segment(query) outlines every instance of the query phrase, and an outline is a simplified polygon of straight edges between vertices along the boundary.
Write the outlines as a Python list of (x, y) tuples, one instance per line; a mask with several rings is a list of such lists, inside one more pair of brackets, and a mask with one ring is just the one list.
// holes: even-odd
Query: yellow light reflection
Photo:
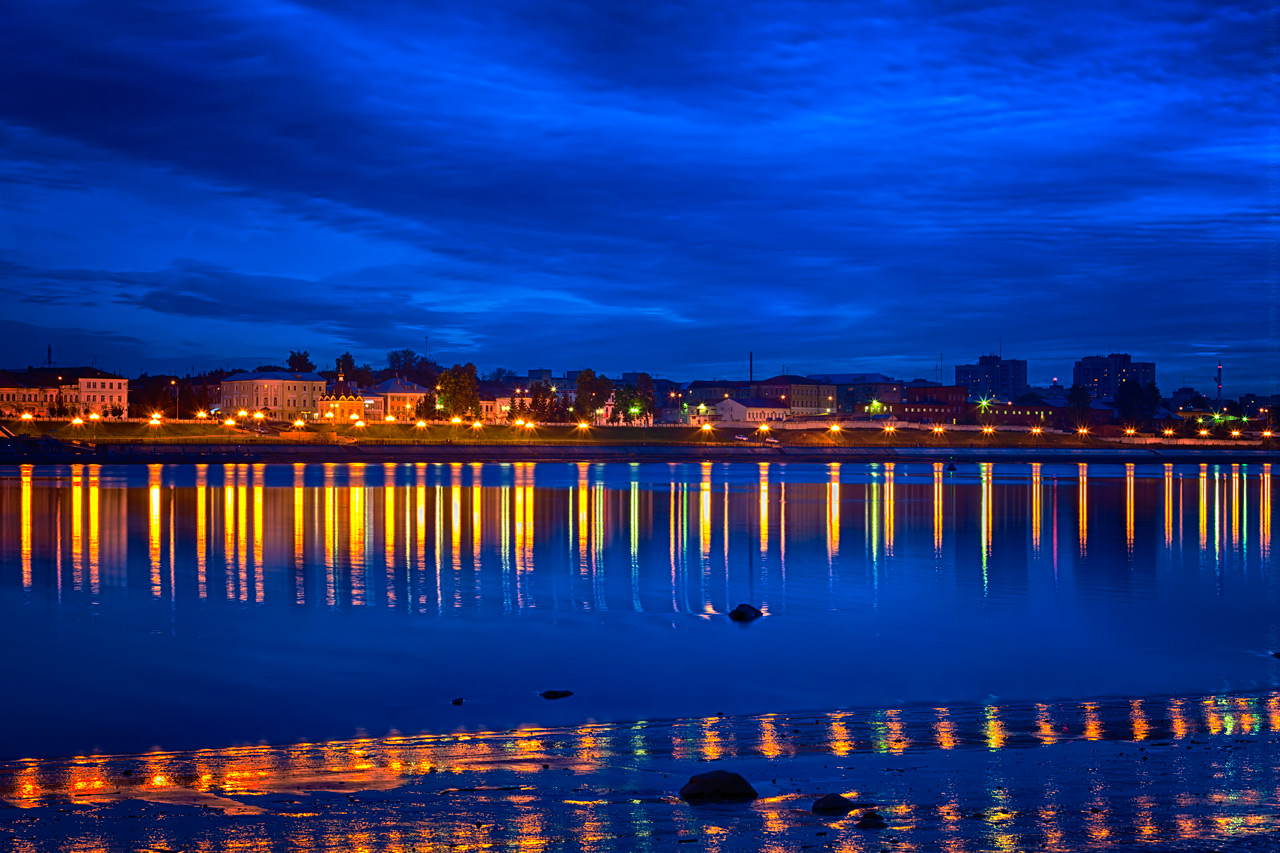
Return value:
[(31, 589), (33, 581), (32, 572), (32, 484), (33, 465), (21, 465), (20, 470), (20, 550), (23, 583), (24, 589)]
[(827, 491), (828, 510), (827, 515), (827, 538), (828, 560), (829, 566), (839, 554), (841, 521), (840, 516), (840, 463), (830, 463), (829, 468), (829, 481)]
[(1164, 522), (1165, 544), (1166, 550), (1172, 549), (1173, 540), (1173, 464), (1164, 464)]
[(1083, 737), (1087, 740), (1094, 741), (1102, 739), (1104, 734), (1102, 722), (1098, 710), (1098, 705), (1095, 703), (1084, 703), (1082, 707), (1084, 714), (1084, 726)]
[(934, 724), (935, 739), (939, 747), (944, 750), (950, 750), (955, 748), (957, 744), (957, 727), (955, 722), (950, 719), (948, 708), (935, 708), (936, 718)]
[(196, 469), (196, 551), (198, 596), (202, 601), (208, 597), (207, 581), (208, 533), (208, 516), (209, 512), (208, 501), (207, 464), (197, 464)]
[(1134, 542), (1135, 510), (1135, 465), (1127, 462), (1125, 477), (1126, 500), (1125, 507), (1126, 543), (1128, 553), (1132, 555)]
[(149, 516), (148, 535), (151, 591), (153, 597), (159, 598), (161, 594), (161, 514), (160, 489), (161, 465), (148, 465), (149, 485)]
[(253, 511), (253, 532), (254, 602), (261, 603), (264, 598), (264, 546), (266, 535), (264, 520), (264, 503), (263, 466), (259, 464), (254, 467), (254, 483), (252, 491)]
[(1133, 731), (1133, 741), (1140, 741), (1146, 740), (1150, 733), (1151, 727), (1147, 720), (1143, 706), (1143, 701), (1139, 699), (1130, 700), (1130, 720)]
[(1078, 467), (1079, 472), (1078, 479), (1078, 533), (1080, 554), (1082, 558), (1086, 556), (1087, 552), (1088, 522), (1088, 499), (1087, 464), (1081, 462)]
[(1032, 463), (1031, 502), (1032, 542), (1033, 553), (1038, 555), (1041, 548), (1041, 524), (1043, 512), (1043, 497), (1041, 463)]
[(1058, 740), (1058, 734), (1054, 727), (1048, 704), (1036, 704), (1036, 737), (1044, 745), (1054, 745)]
[(80, 590), (84, 582), (83, 549), (84, 545), (83, 534), (83, 514), (84, 506), (83, 481), (84, 477), (82, 465), (71, 465), (72, 475), (71, 501), (72, 505), (71, 517), (72, 525), (72, 568), (74, 589)]
[(885, 553), (887, 557), (893, 556), (895, 539), (895, 485), (894, 480), (895, 474), (894, 463), (885, 463), (884, 503), (885, 545)]

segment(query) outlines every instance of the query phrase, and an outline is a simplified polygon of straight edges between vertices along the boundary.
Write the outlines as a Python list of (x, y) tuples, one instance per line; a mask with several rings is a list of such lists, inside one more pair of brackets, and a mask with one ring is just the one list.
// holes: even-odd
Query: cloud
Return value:
[(0, 203), (0, 246), (24, 265), (23, 320), (52, 323), (52, 306), (93, 303), (109, 318), (174, 317), (222, 322), (224, 346), (239, 346), (289, 318), (301, 336), (372, 353), (444, 328), (458, 355), (490, 363), (577, 361), (690, 375), (736, 362), (726, 354), (752, 346), (813, 370), (880, 363), (925, 371), (941, 348), (965, 362), (1003, 337), (1027, 355), (1069, 359), (1097, 350), (1129, 350), (1171, 365), (1199, 363), (1184, 345), (1191, 333), (1248, 363), (1270, 344), (1267, 315), (1245, 308), (1264, 297), (1267, 232), (1263, 11), (1253, 6), (1185, 2), (1003, 6), (971, 3), (673, 2), (447, 4), (440, 2), (23, 3), (0, 33), (0, 73), (27, 84), (0, 90), (0, 133), (14, 144), (0, 169), (19, 201)]

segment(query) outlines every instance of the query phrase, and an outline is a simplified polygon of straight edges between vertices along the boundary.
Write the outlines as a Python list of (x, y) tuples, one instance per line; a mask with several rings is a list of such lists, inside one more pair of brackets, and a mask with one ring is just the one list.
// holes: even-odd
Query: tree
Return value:
[(282, 372), (288, 370), (284, 365), (265, 364), (255, 367), (253, 372), (261, 373), (266, 372)]
[(598, 377), (593, 370), (588, 368), (579, 372), (576, 385), (576, 403), (575, 408), (583, 417), (593, 420), (598, 418), (602, 409), (606, 408), (613, 394), (613, 383), (605, 377)]
[(297, 351), (291, 350), (287, 360), (287, 365), (290, 372), (314, 372), (317, 366), (311, 361), (309, 352), (305, 350)]
[(356, 372), (356, 367), (354, 357), (348, 350), (338, 357), (336, 361), (336, 368), (338, 373), (346, 376), (350, 376)]
[(1114, 404), (1122, 420), (1127, 424), (1133, 424), (1143, 418), (1144, 394), (1142, 387), (1135, 381), (1126, 379), (1119, 384), (1114, 400)]
[(1073, 384), (1067, 394), (1067, 404), (1074, 410), (1076, 419), (1077, 425), (1082, 426), (1088, 422), (1088, 413), (1091, 407), (1092, 399), (1089, 394), (1088, 389), (1078, 384)]
[(518, 375), (515, 371), (505, 368), (498, 367), (483, 375), (484, 380), (490, 382), (504, 382), (513, 381), (519, 379)]
[(386, 355), (388, 369), (399, 376), (407, 378), (414, 368), (418, 360), (416, 353), (411, 349), (405, 348), (389, 351)]
[(438, 397), (445, 413), (450, 416), (478, 416), (480, 407), (477, 386), (477, 372), (474, 364), (469, 363), (465, 365), (455, 365), (440, 375), (436, 385)]

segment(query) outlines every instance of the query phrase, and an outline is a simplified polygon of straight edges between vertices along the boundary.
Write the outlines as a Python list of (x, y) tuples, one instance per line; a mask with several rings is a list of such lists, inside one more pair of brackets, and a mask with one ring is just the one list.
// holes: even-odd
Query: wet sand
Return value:
[[(260, 850), (450, 850), (975, 851), (1128, 849), (1261, 851), (1280, 848), (1280, 694), (1091, 703), (768, 715), (432, 737), (370, 739), (302, 745), (10, 763), (0, 771), (0, 848), (18, 851)], [(690, 775), (715, 767), (743, 773), (761, 795), (749, 805), (689, 806), (674, 795)], [(845, 818), (819, 817), (808, 812), (814, 799), (835, 791), (861, 804)], [(882, 831), (855, 828), (860, 812), (874, 806), (889, 822)]]

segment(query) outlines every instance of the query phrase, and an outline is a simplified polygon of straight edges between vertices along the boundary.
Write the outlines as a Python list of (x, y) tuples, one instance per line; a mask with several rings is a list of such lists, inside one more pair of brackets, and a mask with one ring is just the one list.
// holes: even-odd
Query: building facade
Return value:
[(1120, 385), (1125, 381), (1133, 381), (1143, 388), (1155, 382), (1155, 362), (1134, 362), (1128, 353), (1112, 353), (1106, 356), (1099, 355), (1083, 357), (1075, 363), (1073, 371), (1073, 383), (1087, 389), (1091, 397), (1110, 399), (1114, 398)]
[(234, 415), (242, 410), (251, 414), (262, 412), (268, 419), (287, 420), (316, 417), (326, 386), (325, 379), (313, 373), (273, 371), (256, 373), (238, 373), (224, 379), (220, 386), (220, 398), (221, 412)]
[(789, 408), (786, 402), (776, 399), (748, 398), (727, 398), (720, 401), (713, 406), (720, 421), (743, 423), (761, 423), (786, 420), (789, 413)]
[(1000, 400), (1010, 402), (1027, 393), (1029, 388), (1027, 380), (1027, 361), (1017, 359), (1004, 359), (998, 355), (982, 355), (976, 364), (960, 365), (955, 366), (955, 384), (966, 388), (972, 399)]
[(750, 385), (750, 394), (751, 398), (784, 402), (792, 414), (830, 414), (836, 411), (836, 387), (829, 383), (823, 383), (801, 376), (783, 374)]
[(0, 371), (0, 412), (19, 416), (25, 412), (40, 417), (70, 417), (93, 414), (107, 417), (128, 415), (129, 385), (127, 378), (91, 367), (66, 368), (33, 368), (23, 371)]

